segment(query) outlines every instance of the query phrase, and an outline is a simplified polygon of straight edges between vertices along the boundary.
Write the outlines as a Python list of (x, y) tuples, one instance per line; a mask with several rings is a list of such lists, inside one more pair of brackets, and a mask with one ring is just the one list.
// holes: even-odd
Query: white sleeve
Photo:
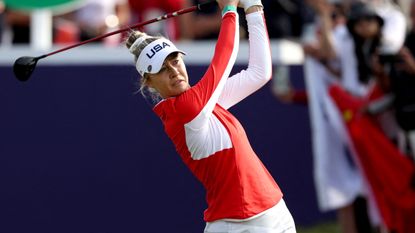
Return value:
[(380, 49), (382, 53), (387, 54), (396, 54), (401, 48), (403, 46), (406, 35), (406, 27), (407, 29), (406, 20), (404, 14), (398, 10), (394, 8), (390, 7), (390, 8), (379, 9), (378, 12), (380, 16), (384, 19), (384, 23), (382, 31), (382, 43)]
[(255, 12), (250, 14), (246, 15), (249, 35), (249, 57), (248, 68), (234, 75), (228, 79), (219, 99), (218, 104), (227, 109), (233, 106), (257, 90), (264, 85), (271, 79), (272, 71), (272, 66), (270, 44), (264, 17), (262, 12)]
[(341, 71), (341, 84), (346, 90), (354, 95), (361, 96), (366, 96), (368, 89), (368, 85), (364, 84), (359, 81), (358, 67), (358, 63), (355, 52), (355, 46), (354, 41), (349, 32), (342, 38), (341, 42), (341, 46), (339, 55)]
[(334, 49), (336, 54), (336, 58), (339, 58), (342, 52), (343, 41), (345, 37), (349, 34), (346, 25), (338, 25), (331, 31), (333, 40), (332, 39), (333, 45), (333, 49)]

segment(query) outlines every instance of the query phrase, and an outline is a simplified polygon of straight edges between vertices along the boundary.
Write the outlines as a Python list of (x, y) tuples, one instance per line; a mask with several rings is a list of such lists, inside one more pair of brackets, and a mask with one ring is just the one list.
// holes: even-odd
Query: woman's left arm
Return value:
[(264, 85), (271, 79), (272, 73), (272, 67), (270, 45), (269, 39), (264, 17), (262, 11), (257, 11), (252, 13), (247, 13), (246, 17), (248, 26), (249, 38), (249, 59), (248, 68), (229, 78), (219, 99), (218, 104), (227, 109), (236, 104), (257, 90)]

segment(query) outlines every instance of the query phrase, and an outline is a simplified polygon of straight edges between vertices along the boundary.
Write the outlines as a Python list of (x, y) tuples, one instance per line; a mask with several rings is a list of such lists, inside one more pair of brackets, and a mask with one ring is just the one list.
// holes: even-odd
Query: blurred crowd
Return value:
[(408, 233), (415, 232), (415, 174), (415, 74), (415, 1), (369, 0), (306, 0), (314, 13), (314, 21), (304, 27), (301, 41), (305, 56), (304, 69), (306, 89), (296, 89), (291, 83), (284, 67), (279, 67), (273, 92), (282, 102), (308, 104), (310, 109), (314, 163), (314, 175), (319, 205), (322, 211), (336, 210), (341, 229), (343, 233), (372, 232), (385, 232)]
[[(63, 13), (54, 13), (53, 20), (53, 43), (72, 43), (95, 37), (104, 33), (147, 20), (181, 9), (207, 1), (191, 0), (154, 0), (150, 1), (134, 0), (85, 0), (80, 6), (73, 10)], [(216, 38), (219, 29), (220, 19), (220, 13), (218, 7), (213, 7), (204, 12), (195, 12), (145, 26), (141, 29), (151, 34), (160, 34), (176, 41), (181, 40), (193, 40), (212, 39)], [(267, 21), (270, 38), (297, 38), (301, 35), (304, 22), (312, 20), (312, 10), (301, 0), (264, 0), (265, 9), (272, 11), (267, 16)], [(10, 9), (0, 0), (0, 39), (3, 38), (3, 42), (14, 44), (30, 43), (30, 13), (14, 9)], [(114, 36), (103, 41), (105, 43), (118, 43), (122, 38)], [(246, 30), (242, 30), (241, 36), (246, 37)], [(241, 30), (245, 28), (243, 23)]]
[[(53, 21), (53, 43), (72, 43), (87, 39), (130, 25), (160, 16), (164, 14), (198, 4), (207, 1), (193, 0), (153, 0), (149, 1), (133, 0), (85, 0), (76, 5), (70, 10), (54, 12)], [(275, 39), (283, 38), (298, 39), (303, 35), (307, 26), (313, 23), (318, 15), (309, 0), (263, 0), (265, 10), (270, 12), (265, 15), (270, 38)], [(214, 7), (204, 12), (195, 12), (149, 25), (141, 29), (151, 34), (157, 33), (174, 40), (199, 40), (216, 38), (219, 28), (220, 20), (218, 7)], [(0, 0), (0, 43), (20, 44), (29, 43), (30, 39), (30, 24), (31, 18), (29, 12), (6, 7), (4, 1)], [(409, 4), (411, 0), (396, 0), (402, 8), (409, 19)], [(243, 21), (241, 37), (246, 37), (246, 26)], [(108, 38), (114, 42), (119, 42), (121, 38)], [(344, 0), (349, 2), (355, 0)]]

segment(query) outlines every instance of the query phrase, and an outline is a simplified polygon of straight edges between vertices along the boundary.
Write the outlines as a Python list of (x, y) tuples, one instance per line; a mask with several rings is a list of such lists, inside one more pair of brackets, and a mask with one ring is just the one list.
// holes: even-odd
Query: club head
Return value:
[(23, 82), (27, 81), (30, 77), (36, 66), (37, 62), (40, 59), (37, 57), (33, 57), (25, 56), (17, 59), (14, 64), (13, 69), (14, 73), (16, 77), (19, 81)]

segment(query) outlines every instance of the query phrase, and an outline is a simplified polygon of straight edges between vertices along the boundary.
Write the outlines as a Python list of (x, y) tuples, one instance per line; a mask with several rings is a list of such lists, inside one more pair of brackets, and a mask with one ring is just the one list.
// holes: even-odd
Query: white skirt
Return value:
[(288, 209), (283, 199), (281, 199), (278, 204), (253, 218), (252, 217), (247, 220), (237, 220), (229, 219), (219, 220), (212, 222), (207, 222), (205, 228), (204, 233), (296, 233), (295, 224), (291, 214)]

